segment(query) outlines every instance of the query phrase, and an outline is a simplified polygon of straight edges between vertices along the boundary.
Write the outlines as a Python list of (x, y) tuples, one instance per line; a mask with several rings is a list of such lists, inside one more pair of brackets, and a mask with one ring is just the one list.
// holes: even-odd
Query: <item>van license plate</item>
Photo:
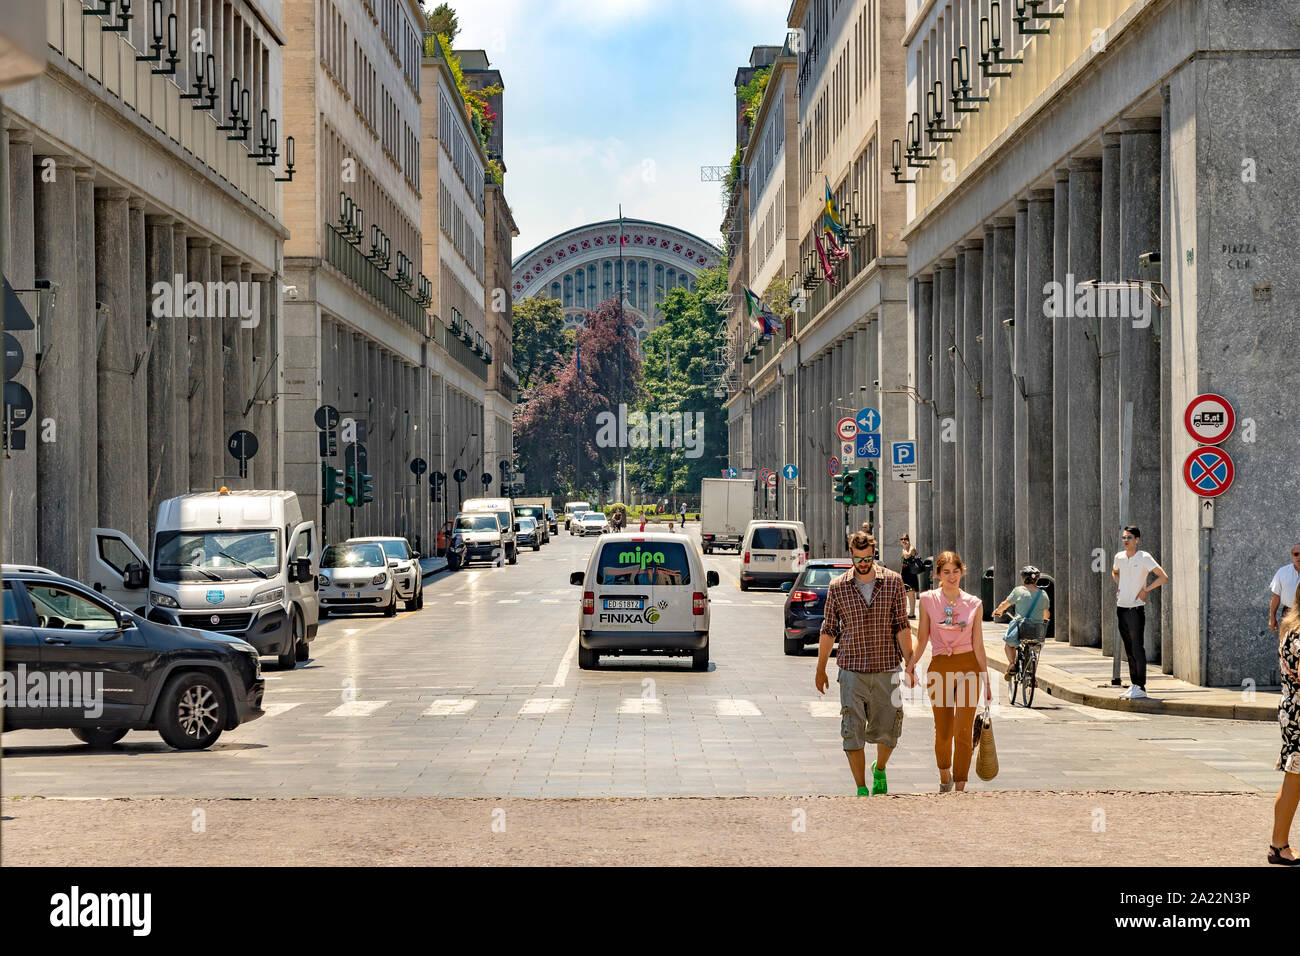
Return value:
[(603, 606), (607, 610), (643, 610), (643, 599), (606, 599)]
[(755, 561), (775, 562), (775, 555), (768, 555), (758, 554), (754, 555)]

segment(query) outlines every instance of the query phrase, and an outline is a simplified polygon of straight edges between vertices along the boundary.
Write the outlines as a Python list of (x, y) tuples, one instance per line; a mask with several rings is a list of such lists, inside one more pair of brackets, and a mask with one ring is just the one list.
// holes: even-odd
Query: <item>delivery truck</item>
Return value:
[(703, 551), (710, 555), (715, 548), (733, 548), (739, 551), (746, 529), (755, 515), (755, 485), (753, 479), (705, 478), (701, 483), (700, 529)]

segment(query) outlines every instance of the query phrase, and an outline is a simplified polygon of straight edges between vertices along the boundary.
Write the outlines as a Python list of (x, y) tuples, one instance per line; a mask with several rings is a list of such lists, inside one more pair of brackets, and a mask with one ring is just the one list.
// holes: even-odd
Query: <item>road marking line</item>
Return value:
[(1068, 705), (1070, 709), (1093, 719), (1107, 721), (1123, 721), (1146, 720), (1144, 716), (1116, 711), (1095, 708), (1084, 705)]
[(729, 605), (737, 603), (731, 600), (716, 598), (711, 598), (711, 603), (718, 604), (724, 604)]
[(579, 636), (575, 633), (556, 671), (551, 687), (561, 687), (565, 685), (570, 668), (578, 650)]
[(622, 699), (617, 713), (634, 715), (641, 714), (663, 714), (662, 701), (656, 698), (633, 697)]
[(541, 715), (560, 712), (566, 709), (571, 701), (567, 699), (553, 698), (536, 698), (526, 700), (519, 711), (519, 716), (534, 715)]
[(361, 629), (358, 628), (345, 628), (342, 633), (346, 636), (350, 636), (356, 633)]
[(301, 702), (296, 702), (292, 703), (274, 703), (263, 705), (264, 717), (273, 717), (299, 706)]
[(538, 603), (545, 604), (550, 604), (552, 605), (561, 603), (560, 599), (544, 598)]
[(364, 717), (369, 716), (386, 705), (389, 701), (349, 701), (330, 711), (324, 716), (329, 717)]
[(454, 604), (459, 605), (471, 605), (475, 602), (466, 600), (459, 600), (454, 602)]
[(822, 718), (837, 717), (841, 715), (841, 706), (838, 702), (829, 700), (824, 701), (820, 700), (805, 701), (811, 716)]
[(715, 701), (715, 711), (717, 716), (762, 716), (762, 711), (751, 701), (743, 699), (720, 699)]
[(1007, 704), (1009, 705), (999, 705), (991, 707), (990, 714), (993, 720), (1046, 719), (1046, 713), (1042, 711)]
[(520, 599), (500, 599), (496, 602), (499, 604), (516, 604), (520, 603)]
[(476, 706), (477, 701), (472, 699), (456, 698), (442, 698), (432, 702), (428, 708), (423, 712), (422, 716), (448, 716), (466, 714)]

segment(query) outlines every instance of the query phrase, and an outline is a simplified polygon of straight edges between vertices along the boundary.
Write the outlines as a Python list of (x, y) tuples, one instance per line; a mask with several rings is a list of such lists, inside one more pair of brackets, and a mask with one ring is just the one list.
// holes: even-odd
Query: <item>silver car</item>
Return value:
[(345, 544), (376, 543), (384, 550), (389, 567), (393, 574), (398, 599), (403, 600), (407, 611), (420, 610), (424, 607), (423, 586), (423, 575), (417, 555), (413, 552), (405, 538), (397, 537), (369, 536), (349, 539)]
[(603, 512), (589, 511), (576, 519), (577, 533), (583, 536), (591, 534), (601, 535), (608, 530), (608, 522)]
[(328, 547), (322, 555), (318, 580), (320, 586), (318, 597), (322, 618), (328, 613), (367, 611), (381, 611), (385, 617), (395, 616), (397, 609), (397, 595), (394, 577), (383, 549), (376, 543), (347, 543)]

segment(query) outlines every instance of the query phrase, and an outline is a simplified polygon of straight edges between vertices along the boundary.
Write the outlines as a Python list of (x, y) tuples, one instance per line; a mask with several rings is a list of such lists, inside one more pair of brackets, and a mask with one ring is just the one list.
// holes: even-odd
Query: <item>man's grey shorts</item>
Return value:
[(838, 676), (840, 691), (843, 747), (845, 751), (862, 750), (867, 742), (892, 748), (896, 747), (901, 733), (903, 717), (900, 686), (901, 674), (899, 670), (876, 673), (855, 672), (839, 669)]

